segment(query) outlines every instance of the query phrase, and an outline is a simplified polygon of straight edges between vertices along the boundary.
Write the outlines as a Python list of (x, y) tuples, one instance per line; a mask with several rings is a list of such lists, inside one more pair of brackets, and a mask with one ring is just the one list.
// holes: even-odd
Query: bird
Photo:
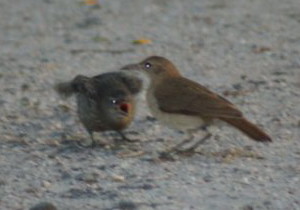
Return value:
[[(167, 58), (159, 56), (151, 56), (138, 63), (129, 64), (122, 67), (120, 71), (135, 71), (142, 72), (150, 81), (146, 93), (146, 99), (152, 115), (165, 125), (190, 134), (190, 138), (183, 141), (171, 148), (169, 152), (173, 151), (178, 152), (195, 152), (195, 149), (212, 135), (207, 129), (210, 125), (215, 124), (218, 120), (223, 121), (239, 130), (253, 140), (260, 142), (271, 142), (272, 138), (260, 128), (248, 120), (238, 108), (232, 103), (220, 95), (212, 91), (200, 84), (183, 76), (175, 65)], [(206, 131), (206, 135), (190, 147), (184, 150), (180, 148), (192, 141), (191, 133), (200, 128)]]
[(123, 72), (107, 72), (93, 77), (89, 77), (82, 75), (77, 75), (73, 80), (66, 82), (62, 82), (55, 84), (54, 88), (58, 94), (65, 98), (76, 95), (77, 111), (79, 118), (81, 122), (89, 134), (92, 141), (90, 146), (94, 147), (96, 143), (93, 136), (94, 132), (109, 131), (116, 131), (121, 136), (123, 140), (132, 141), (124, 135), (122, 131), (130, 125), (135, 115), (136, 105), (136, 96), (142, 88), (142, 81), (136, 77), (130, 76)]

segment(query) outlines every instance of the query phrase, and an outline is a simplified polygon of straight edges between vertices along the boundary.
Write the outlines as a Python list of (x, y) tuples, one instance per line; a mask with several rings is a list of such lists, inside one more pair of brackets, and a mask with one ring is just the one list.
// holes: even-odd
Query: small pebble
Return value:
[(45, 188), (49, 188), (51, 185), (51, 183), (47, 181), (42, 181), (42, 186)]
[(253, 210), (254, 209), (253, 206), (250, 205), (246, 205), (240, 208), (242, 210)]
[(119, 209), (124, 210), (133, 210), (137, 209), (137, 205), (134, 203), (130, 201), (120, 201), (118, 205)]
[(57, 210), (57, 209), (52, 203), (46, 202), (43, 202), (39, 203), (30, 208), (30, 210)]
[(120, 175), (112, 175), (112, 180), (118, 182), (124, 182), (125, 181), (125, 177)]

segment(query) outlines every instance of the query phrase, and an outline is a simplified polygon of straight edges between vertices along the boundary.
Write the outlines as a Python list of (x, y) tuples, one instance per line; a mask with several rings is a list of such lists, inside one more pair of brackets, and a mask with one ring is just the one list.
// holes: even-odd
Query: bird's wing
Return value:
[(217, 118), (221, 117), (230, 118), (238, 118), (242, 117), (242, 113), (230, 102), (224, 98), (215, 93), (211, 91), (205, 87), (195, 82), (185, 78), (175, 78), (165, 79), (161, 84), (156, 87), (154, 91), (154, 95), (157, 99), (158, 105), (162, 111), (173, 113), (180, 113), (188, 115), (196, 115), (204, 117), (208, 117)]
[(71, 84), (75, 91), (75, 92), (83, 94), (92, 98), (92, 97), (96, 95), (95, 85), (94, 85), (92, 81), (93, 81), (92, 78), (90, 78), (86, 76), (80, 75), (78, 75), (72, 80)]

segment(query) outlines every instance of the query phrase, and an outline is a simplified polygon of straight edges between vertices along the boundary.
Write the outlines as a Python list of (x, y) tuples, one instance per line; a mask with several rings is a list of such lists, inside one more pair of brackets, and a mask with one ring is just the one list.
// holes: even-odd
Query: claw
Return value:
[(130, 139), (125, 136), (121, 131), (118, 131), (119, 135), (123, 138), (121, 139), (124, 140), (128, 142), (136, 142), (140, 140), (135, 139)]
[(195, 148), (187, 148), (189, 149), (181, 150), (177, 150), (176, 153), (177, 155), (184, 156), (191, 156), (196, 153)]

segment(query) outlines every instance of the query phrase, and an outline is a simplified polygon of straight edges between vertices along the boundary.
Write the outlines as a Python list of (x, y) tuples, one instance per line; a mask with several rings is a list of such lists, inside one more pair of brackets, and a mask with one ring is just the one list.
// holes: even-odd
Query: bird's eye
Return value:
[(114, 105), (115, 103), (116, 105), (117, 101), (116, 99), (112, 99), (111, 101)]
[(149, 63), (145, 63), (144, 67), (145, 65), (145, 69), (146, 67), (147, 69), (151, 68), (152, 65)]

